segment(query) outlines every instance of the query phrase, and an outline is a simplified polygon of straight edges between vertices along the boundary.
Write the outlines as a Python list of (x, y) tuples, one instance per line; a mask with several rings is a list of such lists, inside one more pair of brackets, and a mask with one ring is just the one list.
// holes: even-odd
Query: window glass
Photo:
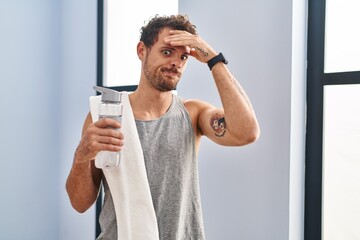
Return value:
[(140, 29), (149, 19), (157, 14), (162, 15), (176, 14), (178, 11), (178, 0), (173, 0), (129, 1), (107, 0), (104, 3), (104, 42), (103, 81), (103, 85), (108, 87), (113, 86), (118, 86), (137, 85), (140, 78), (140, 61), (137, 56), (136, 51), (136, 47), (140, 37)]
[(359, 29), (360, 21), (360, 0), (327, 0), (326, 5), (325, 51), (325, 60), (324, 67), (325, 65), (324, 73), (339, 72), (360, 71), (360, 33)]
[(324, 97), (324, 129), (323, 162), (323, 235), (322, 240), (360, 239), (360, 150), (360, 84), (354, 85), (333, 85), (325, 86)]

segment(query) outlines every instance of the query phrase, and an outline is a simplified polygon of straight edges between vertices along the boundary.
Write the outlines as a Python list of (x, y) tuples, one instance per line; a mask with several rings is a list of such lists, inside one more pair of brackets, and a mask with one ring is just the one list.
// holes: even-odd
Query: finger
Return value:
[(166, 44), (173, 45), (171, 46), (179, 45), (180, 42), (183, 41), (182, 39), (177, 36), (173, 37), (168, 37), (164, 38), (164, 43)]
[(168, 44), (174, 42), (185, 41), (189, 43), (195, 41), (196, 37), (195, 35), (189, 34), (185, 34), (182, 33), (178, 34), (170, 35), (164, 38), (164, 42)]
[(115, 145), (109, 144), (105, 144), (99, 143), (98, 145), (99, 151), (107, 151), (118, 152), (122, 150), (122, 146)]
[(87, 151), (87, 155), (96, 155), (98, 152), (103, 151), (120, 151), (122, 148), (124, 144), (123, 141), (120, 141), (115, 139), (111, 139), (99, 138), (98, 141), (94, 141), (90, 143), (89, 144), (88, 146), (83, 149), (87, 150), (85, 151), (85, 155)]
[(105, 128), (109, 127), (114, 128), (120, 128), (121, 126), (121, 125), (117, 120), (109, 118), (102, 118), (100, 119), (94, 123), (95, 126), (101, 128)]
[(182, 39), (177, 39), (175, 40), (171, 40), (166, 43), (167, 44), (168, 44), (174, 47), (187, 47), (191, 49), (192, 47), (193, 49), (194, 43), (192, 40)]
[(95, 135), (106, 137), (111, 137), (116, 138), (122, 140), (124, 137), (123, 133), (120, 131), (115, 129), (109, 128), (101, 128), (99, 129), (98, 129), (96, 134)]
[(171, 41), (169, 42), (176, 41), (194, 41), (196, 38), (197, 37), (193, 35), (181, 34), (175, 34), (177, 35), (172, 35), (168, 36), (165, 38), (163, 39), (168, 42)]
[(185, 31), (181, 30), (172, 29), (168, 32), (171, 34), (177, 34), (182, 33)]
[(170, 30), (169, 33), (170, 35), (181, 34), (185, 34), (192, 35), (192, 34), (186, 31), (182, 30), (178, 30), (172, 29), (174, 30)]
[(97, 138), (97, 142), (101, 144), (109, 144), (117, 146), (123, 146), (124, 144), (123, 140), (118, 138), (104, 136), (100, 136)]

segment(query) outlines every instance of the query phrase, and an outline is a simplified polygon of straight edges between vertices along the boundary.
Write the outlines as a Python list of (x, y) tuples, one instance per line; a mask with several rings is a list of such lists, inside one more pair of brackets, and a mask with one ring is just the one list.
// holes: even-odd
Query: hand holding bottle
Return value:
[[(105, 121), (116, 120), (120, 125), (122, 121), (122, 114), (123, 108), (121, 102), (121, 93), (111, 89), (95, 86), (94, 87), (95, 90), (102, 93), (101, 98), (101, 102), (99, 106), (99, 122), (103, 119), (110, 119)], [(120, 151), (116, 152), (110, 151), (100, 151), (97, 155), (95, 159), (95, 166), (102, 169), (107, 168), (107, 169), (119, 166), (121, 155)], [(115, 130), (120, 131), (120, 126), (119, 128), (108, 126), (111, 130)]]
[[(80, 143), (76, 151), (76, 155), (77, 163), (84, 163), (89, 161), (95, 159), (98, 153), (102, 151), (119, 153), (122, 149), (124, 136), (119, 129), (121, 129), (121, 124), (117, 121), (113, 119), (107, 118), (100, 118), (97, 122), (88, 124), (88, 128), (84, 129), (82, 138)], [(89, 114), (88, 120), (91, 121), (91, 118)]]

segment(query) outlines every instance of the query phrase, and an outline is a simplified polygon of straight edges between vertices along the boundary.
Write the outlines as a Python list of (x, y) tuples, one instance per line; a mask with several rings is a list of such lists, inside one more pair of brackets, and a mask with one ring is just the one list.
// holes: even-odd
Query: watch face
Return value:
[(223, 62), (224, 64), (228, 64), (228, 62), (225, 58), (222, 53), (219, 53), (218, 55), (213, 58), (209, 60), (208, 65), (210, 69), (211, 70), (214, 65), (219, 62)]
[(219, 56), (219, 60), (220, 60), (225, 64), (229, 63), (228, 62), (225, 58), (223, 54), (221, 53), (217, 56)]

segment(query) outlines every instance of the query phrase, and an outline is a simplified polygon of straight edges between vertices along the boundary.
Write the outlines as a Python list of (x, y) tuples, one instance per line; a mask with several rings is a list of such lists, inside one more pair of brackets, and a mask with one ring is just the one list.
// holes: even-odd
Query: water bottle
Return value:
[[(104, 118), (109, 118), (114, 119), (120, 123), (122, 122), (122, 117), (123, 107), (121, 103), (121, 93), (117, 91), (103, 87), (93, 86), (96, 91), (101, 93), (101, 101), (99, 105), (99, 119)], [(120, 150), (119, 152), (104, 151), (100, 151), (96, 156), (95, 161), (95, 167), (102, 169), (108, 169), (118, 167), (120, 163), (121, 154)], [(119, 130), (121, 129), (116, 129)]]

